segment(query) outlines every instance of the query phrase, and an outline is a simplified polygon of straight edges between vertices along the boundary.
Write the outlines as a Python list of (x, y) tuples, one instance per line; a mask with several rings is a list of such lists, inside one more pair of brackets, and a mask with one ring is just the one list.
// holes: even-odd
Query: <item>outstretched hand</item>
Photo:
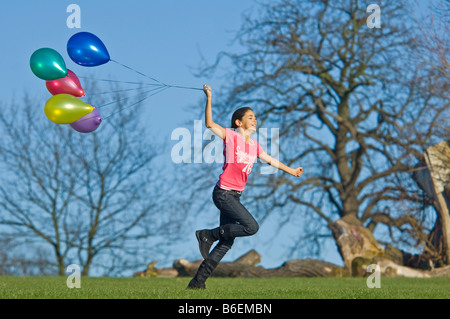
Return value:
[(296, 177), (300, 177), (303, 173), (303, 167), (297, 167), (299, 168), (292, 169), (291, 175), (295, 176)]
[(211, 91), (211, 87), (205, 84), (203, 87), (203, 90), (208, 98), (210, 98), (212, 95)]

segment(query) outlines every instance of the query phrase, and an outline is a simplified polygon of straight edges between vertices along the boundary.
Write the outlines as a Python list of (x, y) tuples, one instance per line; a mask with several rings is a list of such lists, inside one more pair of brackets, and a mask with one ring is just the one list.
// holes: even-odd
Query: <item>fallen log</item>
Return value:
[[(267, 278), (272, 277), (346, 277), (350, 276), (348, 269), (325, 261), (309, 259), (296, 259), (287, 261), (279, 267), (268, 269), (256, 265), (260, 263), (261, 256), (254, 250), (252, 250), (232, 262), (221, 262), (210, 276), (215, 277)], [(384, 277), (402, 277), (417, 278), (440, 277), (450, 277), (450, 266), (443, 267), (434, 269), (430, 271), (420, 270), (400, 265), (395, 263), (391, 260), (381, 257), (370, 258), (360, 257), (356, 257), (351, 263), (351, 276), (358, 277), (366, 277), (372, 274), (367, 271), (369, 265), (376, 264), (380, 266), (380, 275)], [(155, 267), (156, 261), (150, 263), (144, 271), (136, 272), (132, 277), (193, 277), (203, 260), (189, 261), (185, 259), (176, 259), (173, 264), (173, 268), (164, 268), (158, 269)]]
[(367, 271), (369, 265), (375, 264), (379, 266), (380, 274), (383, 277), (396, 277), (419, 278), (427, 278), (432, 277), (431, 272), (416, 269), (400, 265), (395, 263), (391, 260), (383, 258), (373, 258), (373, 259), (361, 257), (356, 257), (352, 262), (352, 273), (351, 271), (353, 277), (367, 277), (372, 273)]
[(448, 266), (432, 269), (430, 272), (430, 275), (433, 277), (450, 277), (450, 265)]
[(254, 250), (251, 250), (237, 259), (236, 258), (235, 262), (238, 263), (250, 266), (254, 266), (260, 263), (261, 259), (261, 255)]
[[(259, 263), (261, 259), (261, 255), (254, 250), (250, 250), (250, 251), (243, 255), (237, 259), (232, 263), (228, 263), (224, 262), (220, 263), (214, 272), (214, 275), (221, 277), (227, 277), (226, 272), (224, 272), (224, 264), (234, 264), (234, 268), (233, 272), (245, 272), (247, 268), (255, 265)], [(199, 260), (191, 262), (185, 259), (178, 259), (174, 261), (173, 267), (177, 270), (180, 277), (194, 276), (196, 272), (202, 261), (203, 260)], [(225, 267), (225, 269), (228, 268), (230, 267)]]
[(384, 258), (376, 257), (372, 259), (368, 258), (360, 257), (356, 257), (352, 262), (352, 277), (368, 277), (371, 273), (367, 272), (368, 266), (372, 264), (377, 264), (380, 268), (380, 275), (383, 277), (395, 277), (418, 278), (445, 277), (450, 277), (450, 266), (435, 268), (429, 270), (425, 270), (413, 268), (397, 264), (391, 260)]
[(178, 276), (178, 273), (176, 269), (170, 268), (163, 268), (157, 269), (155, 266), (157, 262), (158, 261), (154, 261), (150, 263), (149, 263), (146, 269), (147, 270), (137, 272), (133, 274), (133, 277), (163, 277), (167, 278), (174, 277)]
[[(221, 262), (210, 276), (215, 277), (241, 277), (245, 278), (260, 277), (339, 277), (348, 276), (348, 271), (344, 268), (331, 263), (319, 260), (305, 259), (304, 260), (298, 259), (287, 261), (277, 268), (267, 269), (261, 266), (255, 266), (260, 261), (260, 256), (256, 251), (252, 250), (239, 258), (233, 262)], [(174, 267), (178, 272), (179, 276), (194, 276), (202, 260), (191, 262), (185, 259), (179, 259), (174, 262)]]

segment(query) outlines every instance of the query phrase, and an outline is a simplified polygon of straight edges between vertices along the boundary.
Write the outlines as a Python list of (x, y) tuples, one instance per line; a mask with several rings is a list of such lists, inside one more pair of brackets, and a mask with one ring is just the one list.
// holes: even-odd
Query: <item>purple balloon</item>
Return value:
[(102, 118), (97, 108), (94, 108), (92, 112), (84, 116), (78, 120), (70, 124), (72, 128), (81, 133), (89, 133), (94, 131), (98, 128), (102, 121)]

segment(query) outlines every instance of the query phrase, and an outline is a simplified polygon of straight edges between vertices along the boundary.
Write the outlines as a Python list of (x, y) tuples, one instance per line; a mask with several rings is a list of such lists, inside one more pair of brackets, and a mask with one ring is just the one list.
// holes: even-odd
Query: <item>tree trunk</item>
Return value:
[(59, 251), (56, 252), (57, 257), (58, 269), (59, 276), (65, 276), (65, 272), (64, 259), (61, 255)]
[[(450, 201), (450, 186), (449, 182), (450, 178), (450, 142), (446, 141), (435, 145), (427, 149), (423, 157), (423, 161), (427, 169), (418, 171), (413, 175), (419, 185), (428, 195), (432, 200), (437, 213), (436, 223), (430, 238), (436, 249), (441, 251), (443, 264), (450, 264), (450, 217), (449, 213)], [(438, 248), (442, 245), (442, 249)]]
[(365, 227), (361, 223), (357, 218), (352, 215), (346, 215), (329, 226), (331, 230), (339, 251), (346, 267), (350, 272), (352, 268), (351, 265), (353, 259), (357, 257), (371, 258), (379, 256), (384, 256), (384, 249), (380, 247), (370, 231)]

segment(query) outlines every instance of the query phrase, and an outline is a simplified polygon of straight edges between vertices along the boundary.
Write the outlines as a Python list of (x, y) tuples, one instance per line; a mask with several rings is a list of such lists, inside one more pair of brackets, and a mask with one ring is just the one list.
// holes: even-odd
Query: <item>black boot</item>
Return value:
[(206, 289), (205, 282), (210, 275), (217, 266), (219, 262), (209, 259), (205, 259), (201, 264), (198, 269), (196, 274), (193, 278), (188, 285), (186, 289)]
[(219, 240), (220, 234), (220, 228), (215, 228), (217, 229), (209, 230), (206, 229), (202, 230), (196, 231), (196, 237), (199, 243), (199, 249), (203, 258), (206, 260), (208, 258), (209, 252), (213, 243), (218, 240)]

